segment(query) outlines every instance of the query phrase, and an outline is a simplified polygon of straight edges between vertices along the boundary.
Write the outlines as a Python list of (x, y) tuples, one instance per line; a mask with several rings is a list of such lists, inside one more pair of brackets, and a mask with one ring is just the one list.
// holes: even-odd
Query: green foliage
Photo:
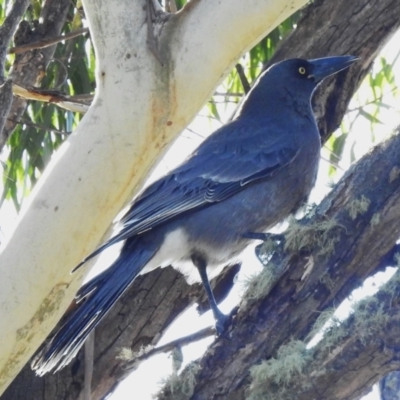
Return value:
[[(47, 164), (53, 152), (57, 149), (64, 139), (62, 135), (53, 133), (48, 129), (63, 129), (66, 125), (65, 113), (61, 112), (58, 108), (53, 105), (49, 105), (43, 106), (37, 103), (32, 103), (23, 119), (27, 123), (18, 124), (14, 132), (9, 141), (10, 153), (6, 162), (3, 198), (11, 198), (18, 211), (23, 199), (34, 185)], [(47, 129), (40, 128), (45, 126)]]
[[(34, 186), (53, 154), (77, 125), (82, 117), (80, 114), (64, 110), (52, 104), (31, 101), (23, 115), (19, 120), (13, 133), (9, 139), (5, 151), (9, 154), (3, 165), (4, 169), (3, 182), (4, 188), (0, 201), (0, 205), (6, 199), (11, 199), (18, 211), (24, 199)], [(49, 64), (41, 84), (41, 88), (56, 90), (67, 95), (88, 94), (93, 93), (95, 89), (95, 61), (93, 48), (88, 35), (83, 35), (67, 41), (58, 43), (53, 59)], [(71, 5), (70, 14), (63, 29), (62, 34), (81, 28), (82, 24), (80, 13), (75, 6)], [(25, 16), (26, 20), (33, 22), (39, 18), (43, 3), (39, 1), (33, 1)], [(4, 8), (0, 8), (0, 15), (4, 14)], [(8, 62), (8, 68), (12, 67), (12, 62)], [(1, 7), (6, 6), (6, 2), (2, 2)]]
[(174, 0), (176, 4), (177, 8), (177, 10), (180, 10), (187, 2), (187, 0)]
[[(330, 150), (330, 162), (335, 165), (341, 160), (345, 160), (345, 168), (351, 163), (357, 160), (371, 146), (384, 139), (390, 132), (392, 127), (386, 125), (389, 118), (390, 120), (389, 112), (393, 112), (393, 105), (398, 97), (399, 91), (394, 72), (394, 66), (398, 62), (400, 55), (400, 50), (389, 64), (388, 58), (390, 51), (383, 55), (375, 62), (373, 70), (367, 75), (353, 99), (339, 130), (332, 135), (326, 144), (326, 148)], [(336, 173), (336, 168), (332, 166), (329, 170), (329, 177), (334, 177)], [(362, 151), (356, 149), (360, 147), (364, 147)]]

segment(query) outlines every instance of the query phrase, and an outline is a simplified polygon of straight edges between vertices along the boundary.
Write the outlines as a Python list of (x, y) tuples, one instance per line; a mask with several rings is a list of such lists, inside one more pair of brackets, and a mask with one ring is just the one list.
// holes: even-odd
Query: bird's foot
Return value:
[(284, 247), (285, 243), (285, 235), (281, 234), (251, 232), (247, 232), (241, 236), (244, 238), (257, 240), (261, 240), (264, 242), (255, 247), (255, 253), (260, 262), (264, 265), (268, 262), (272, 254), (278, 251), (282, 251)]
[(221, 314), (217, 319), (216, 317), (215, 329), (217, 333), (218, 336), (223, 336), (230, 323), (230, 317), (229, 315)]
[(228, 315), (224, 314), (218, 309), (218, 311), (214, 312), (214, 317), (216, 322), (215, 324), (215, 328), (218, 336), (224, 336), (228, 327), (231, 325), (233, 318), (236, 314), (238, 310), (238, 307), (235, 307)]

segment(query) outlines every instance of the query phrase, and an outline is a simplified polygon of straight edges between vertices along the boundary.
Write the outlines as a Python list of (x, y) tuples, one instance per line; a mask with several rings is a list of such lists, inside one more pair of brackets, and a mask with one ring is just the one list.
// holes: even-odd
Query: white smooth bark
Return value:
[(163, 67), (146, 46), (147, 34), (145, 0), (84, 0), (85, 12), (88, 17), (97, 57), (97, 91), (93, 104), (74, 133), (56, 154), (37, 185), (20, 217), (14, 233), (0, 255), (0, 395), (32, 355), (61, 317), (80, 285), (85, 271), (70, 275), (71, 269), (103, 239), (114, 217), (131, 198), (156, 160), (176, 136), (192, 119), (239, 57), (277, 25), (304, 4), (306, 0), (223, 0), (217, 1), (193, 0), (179, 13), (167, 17), (158, 31), (160, 52), (164, 60)]

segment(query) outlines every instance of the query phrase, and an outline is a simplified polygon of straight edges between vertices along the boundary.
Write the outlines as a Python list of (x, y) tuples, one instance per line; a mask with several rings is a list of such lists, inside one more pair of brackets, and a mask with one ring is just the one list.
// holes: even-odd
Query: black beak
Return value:
[(314, 79), (315, 83), (319, 83), (325, 78), (347, 68), (360, 58), (353, 56), (338, 56), (336, 57), (330, 57), (322, 58), (318, 59), (308, 60), (310, 64), (314, 67), (309, 77)]

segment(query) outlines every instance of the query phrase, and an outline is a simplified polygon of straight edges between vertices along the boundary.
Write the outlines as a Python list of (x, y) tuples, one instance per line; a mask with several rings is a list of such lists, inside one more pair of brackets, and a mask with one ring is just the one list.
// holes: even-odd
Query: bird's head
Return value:
[(306, 91), (311, 95), (313, 91), (322, 80), (347, 68), (359, 58), (352, 56), (335, 56), (309, 60), (299, 59), (289, 59), (273, 65), (265, 73), (265, 75), (270, 75), (270, 78), (279, 77), (281, 82), (286, 81)]
[(247, 96), (241, 108), (243, 111), (246, 109), (251, 112), (254, 110), (261, 112), (268, 106), (274, 106), (278, 98), (291, 97), (296, 101), (309, 103), (315, 89), (322, 80), (334, 74), (347, 68), (359, 58), (352, 56), (336, 56), (309, 60), (301, 59), (289, 59), (275, 64), (262, 73)]

